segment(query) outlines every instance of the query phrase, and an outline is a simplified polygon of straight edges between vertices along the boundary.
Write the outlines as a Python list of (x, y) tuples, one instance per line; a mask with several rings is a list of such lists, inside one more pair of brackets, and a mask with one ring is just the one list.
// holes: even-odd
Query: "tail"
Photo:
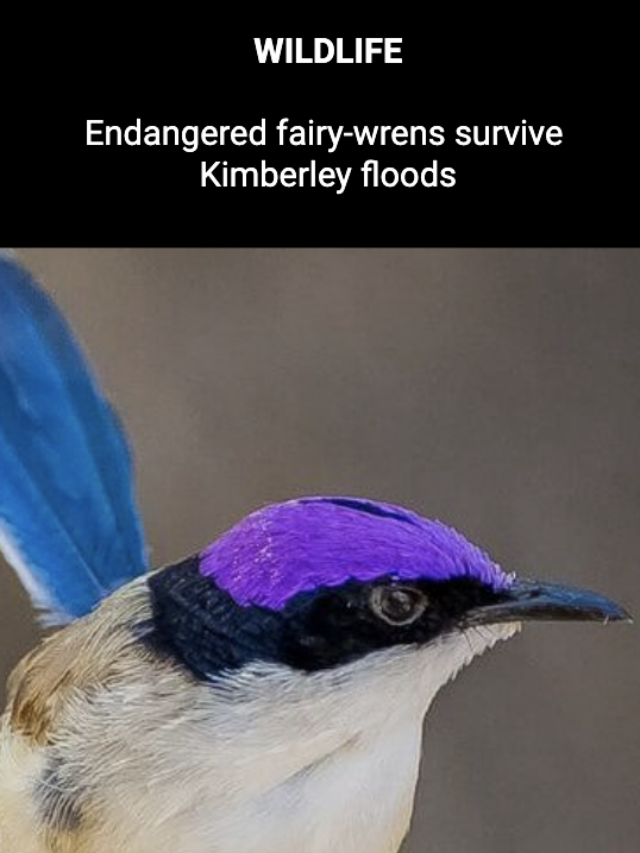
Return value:
[(97, 385), (69, 327), (54, 304), (12, 256), (0, 253), (0, 547), (48, 623), (64, 623), (89, 612), (100, 600), (121, 585), (145, 571), (146, 559), (143, 534), (133, 491), (131, 459), (126, 438), (114, 412)]

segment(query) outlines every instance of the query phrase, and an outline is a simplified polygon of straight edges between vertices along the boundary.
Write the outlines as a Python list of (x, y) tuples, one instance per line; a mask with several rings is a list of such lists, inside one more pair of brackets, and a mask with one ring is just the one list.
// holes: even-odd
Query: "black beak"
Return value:
[(629, 613), (613, 601), (593, 592), (561, 585), (516, 579), (509, 589), (501, 592), (494, 602), (471, 610), (467, 615), (466, 624), (473, 626), (534, 620), (549, 621), (594, 621), (602, 623), (615, 622), (631, 622), (632, 618)]

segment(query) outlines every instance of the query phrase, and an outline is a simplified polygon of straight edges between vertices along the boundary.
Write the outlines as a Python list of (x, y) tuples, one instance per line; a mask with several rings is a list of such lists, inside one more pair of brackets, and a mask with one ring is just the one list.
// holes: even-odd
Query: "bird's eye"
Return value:
[(422, 592), (411, 587), (403, 586), (377, 586), (371, 593), (370, 605), (375, 614), (389, 624), (397, 626), (409, 625), (420, 617), (425, 611), (428, 605), (428, 599)]

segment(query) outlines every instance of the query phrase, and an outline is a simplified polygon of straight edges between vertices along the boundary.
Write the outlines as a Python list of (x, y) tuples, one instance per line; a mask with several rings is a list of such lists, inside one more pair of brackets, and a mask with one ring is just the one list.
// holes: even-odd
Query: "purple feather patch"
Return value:
[(421, 580), (442, 581), (462, 577), (474, 578), (496, 589), (508, 588), (512, 579), (480, 549), (456, 531), (437, 521), (431, 521), (400, 507), (357, 498), (304, 498), (266, 507), (248, 516), (200, 553), (200, 572), (212, 578), (242, 606), (257, 605), (276, 610), (282, 610), (293, 596), (323, 587), (337, 587), (351, 580), (369, 582), (385, 577), (409, 581)]

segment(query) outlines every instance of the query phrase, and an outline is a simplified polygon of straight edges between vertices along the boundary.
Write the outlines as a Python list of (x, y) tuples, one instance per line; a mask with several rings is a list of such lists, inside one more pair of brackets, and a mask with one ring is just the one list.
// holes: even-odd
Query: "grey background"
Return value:
[[(359, 494), (401, 503), (453, 523), (489, 550), (505, 568), (594, 587), (640, 613), (640, 257), (639, 251), (562, 250), (558, 251), (314, 251), (32, 250), (19, 253), (46, 283), (77, 330), (130, 431), (137, 457), (140, 500), (156, 565), (193, 552), (255, 506), (305, 493)], [(428, 719), (422, 777), (412, 837), (405, 850), (445, 853), (625, 853), (638, 850), (640, 823), (640, 651), (637, 628), (539, 624), (479, 661), (440, 696)], [(0, 566), (0, 665), (3, 677), (38, 638), (26, 597), (6, 566)]]

